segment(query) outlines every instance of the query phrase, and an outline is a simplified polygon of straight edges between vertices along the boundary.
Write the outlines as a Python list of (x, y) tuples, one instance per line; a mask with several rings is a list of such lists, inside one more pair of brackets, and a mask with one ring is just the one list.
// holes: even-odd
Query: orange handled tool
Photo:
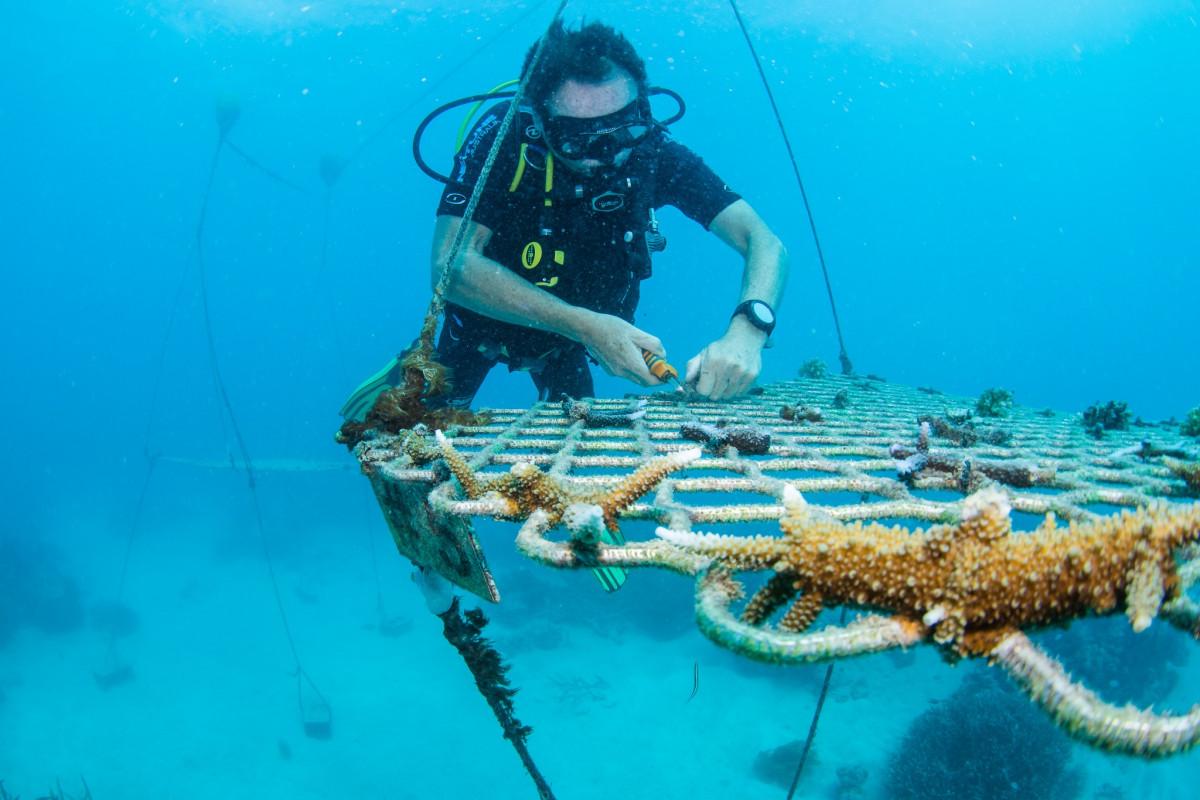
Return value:
[(669, 380), (673, 380), (682, 387), (677, 369), (674, 367), (663, 358), (647, 350), (643, 349), (643, 358), (646, 365), (651, 374), (660, 381), (665, 383)]

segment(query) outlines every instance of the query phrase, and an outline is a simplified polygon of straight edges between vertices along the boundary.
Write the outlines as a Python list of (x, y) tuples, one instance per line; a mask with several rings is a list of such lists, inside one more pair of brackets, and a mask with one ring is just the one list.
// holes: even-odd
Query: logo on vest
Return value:
[(539, 242), (533, 241), (526, 245), (521, 256), (523, 266), (527, 269), (532, 269), (538, 266), (542, 258), (543, 250)]
[(444, 199), (446, 203), (453, 205), (461, 205), (467, 202), (467, 196), (457, 192), (452, 192), (445, 195)]
[(594, 211), (607, 213), (619, 210), (625, 206), (625, 196), (611, 191), (607, 191), (592, 198), (591, 202), (591, 206)]

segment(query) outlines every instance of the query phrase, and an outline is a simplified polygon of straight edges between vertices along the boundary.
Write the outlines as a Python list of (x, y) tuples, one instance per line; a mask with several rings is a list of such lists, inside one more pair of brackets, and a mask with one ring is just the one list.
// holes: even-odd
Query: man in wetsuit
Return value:
[[(755, 211), (690, 150), (674, 140), (651, 118), (645, 65), (628, 40), (609, 26), (592, 22), (573, 32), (558, 25), (550, 30), (536, 69), (528, 76), (524, 106), (515, 118), (482, 193), (448, 286), (445, 326), (438, 344), (439, 359), (453, 370), (450, 404), (467, 407), (495, 363), (530, 371), (541, 400), (594, 395), (588, 356), (610, 373), (648, 387), (659, 383), (646, 366), (642, 351), (664, 356), (661, 340), (633, 324), (640, 282), (650, 275), (650, 250), (658, 236), (652, 211), (665, 205), (675, 206), (741, 254), (745, 263), (739, 296), (727, 298), (730, 318), (726, 331), (687, 362), (684, 381), (708, 399), (725, 399), (746, 391), (761, 370), (761, 350), (775, 324), (775, 312), (786, 278), (786, 250)], [(435, 284), (461, 223), (463, 212), (508, 107), (504, 102), (486, 112), (460, 149), (437, 211), (432, 258)], [(529, 72), (536, 44), (526, 57), (522, 78)]]

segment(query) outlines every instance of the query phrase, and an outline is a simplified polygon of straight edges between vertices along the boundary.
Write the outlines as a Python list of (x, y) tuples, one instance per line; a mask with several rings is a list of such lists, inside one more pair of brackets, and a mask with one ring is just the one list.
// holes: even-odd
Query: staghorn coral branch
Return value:
[(1159, 612), (1165, 595), (1163, 570), (1159, 564), (1150, 559), (1141, 559), (1129, 570), (1129, 582), (1126, 588), (1126, 614), (1135, 633), (1139, 633), (1146, 629)]
[(753, 626), (740, 621), (731, 613), (730, 605), (739, 593), (733, 581), (718, 571), (710, 571), (698, 580), (696, 603), (697, 621), (702, 632), (716, 643), (742, 655), (773, 663), (803, 663), (877, 652), (896, 647), (906, 647), (924, 640), (927, 630), (919, 622), (899, 617), (864, 616), (843, 627), (831, 626), (812, 633), (792, 633)]
[(1178, 572), (1181, 583), (1183, 587), (1189, 587), (1195, 584), (1200, 578), (1200, 559), (1196, 558), (1195, 545), (1190, 545), (1180, 549), (1179, 554), (1183, 559), (1178, 568)]
[[(444, 434), (438, 430), (436, 438), (448, 467), (471, 501), (490, 501), (489, 508), (503, 509), (501, 516), (516, 519), (527, 519), (536, 510), (544, 510), (549, 516), (552, 524), (558, 524), (571, 507), (593, 506), (599, 511), (606, 527), (613, 531), (619, 530), (617, 517), (643, 495), (651, 490), (668, 475), (681, 469), (701, 456), (701, 448), (691, 448), (670, 453), (645, 464), (632, 473), (620, 479), (610, 488), (576, 488), (559, 476), (545, 473), (530, 461), (518, 461), (512, 464), (509, 473), (483, 480)], [(586, 513), (580, 518), (581, 524), (591, 525), (591, 515)], [(582, 523), (584, 517), (588, 518), (588, 523)]]
[(799, 633), (809, 628), (815, 621), (823, 606), (823, 597), (819, 594), (810, 592), (803, 595), (794, 602), (780, 621), (778, 626), (781, 631)]
[(796, 592), (794, 576), (787, 573), (780, 573), (772, 576), (764, 586), (754, 595), (741, 614), (741, 621), (751, 625), (761, 625), (777, 610), (795, 596)]
[(791, 486), (783, 489), (782, 537), (718, 535), (659, 530), (659, 537), (731, 570), (791, 573), (799, 584), (822, 597), (828, 606), (846, 604), (883, 609), (905, 618), (926, 620), (937, 642), (952, 647), (961, 657), (983, 654), (967, 639), (976, 634), (1056, 623), (1091, 613), (1107, 614), (1127, 610), (1136, 631), (1148, 626), (1163, 600), (1178, 596), (1180, 584), (1172, 555), (1182, 546), (1200, 538), (1200, 506), (1178, 507), (1156, 506), (1062, 529), (1050, 518), (1035, 533), (1012, 533), (1008, 498), (997, 489), (985, 489), (964, 500), (960, 523), (914, 531), (875, 524), (845, 524), (810, 510)]
[(465, 459), (451, 444), (442, 431), (438, 430), (435, 434), (435, 439), (441, 450), (442, 455), (454, 476), (458, 481), (467, 497), (474, 500), (479, 498), (484, 492), (483, 486)]
[(1171, 624), (1196, 638), (1200, 638), (1200, 606), (1186, 594), (1182, 594), (1172, 600), (1164, 603), (1160, 612), (1162, 617)]
[(1193, 496), (1200, 495), (1200, 464), (1181, 461), (1171, 458), (1166, 458), (1163, 462), (1173, 475), (1182, 480), (1187, 488), (1184, 494), (1189, 494)]
[(731, 563), (742, 569), (765, 569), (779, 562), (787, 553), (786, 541), (778, 537), (764, 535), (745, 537), (689, 531), (681, 531), (660, 526), (656, 531), (657, 537), (677, 547), (694, 552), (707, 558)]
[(1022, 632), (1014, 631), (1002, 639), (989, 655), (1000, 664), (1031, 698), (1052, 716), (1060, 726), (1077, 739), (1111, 750), (1137, 755), (1159, 757), (1177, 753), (1200, 742), (1200, 705), (1195, 706), (1185, 715), (1156, 714), (1129, 706), (1119, 708), (1107, 703), (1081, 684), (1072, 681), (1061, 665), (1036, 646)]
[(617, 515), (628, 508), (632, 503), (652, 489), (668, 475), (683, 468), (701, 456), (701, 448), (688, 448), (650, 461), (622, 480), (601, 498), (598, 503), (610, 528), (615, 528)]

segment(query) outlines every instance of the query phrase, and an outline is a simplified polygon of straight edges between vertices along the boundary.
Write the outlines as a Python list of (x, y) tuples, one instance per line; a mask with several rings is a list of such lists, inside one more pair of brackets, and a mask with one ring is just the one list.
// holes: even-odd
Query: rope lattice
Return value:
[[(760, 395), (728, 403), (676, 402), (673, 395), (652, 396), (630, 428), (587, 428), (586, 421), (571, 419), (558, 403), (539, 403), (529, 410), (491, 410), (489, 425), (460, 428), (449, 436), (455, 447), (481, 475), (497, 474), (517, 463), (533, 463), (579, 487), (603, 487), (652, 457), (696, 446), (679, 432), (686, 422), (756, 426), (770, 433), (770, 452), (762, 457), (709, 451), (682, 476), (664, 481), (652, 501), (633, 505), (626, 514), (686, 531), (695, 523), (771, 522), (781, 518), (783, 485), (792, 485), (814, 506), (840, 520), (954, 521), (959, 518), (964, 491), (989, 478), (1005, 486), (1014, 511), (1041, 516), (1051, 512), (1064, 519), (1083, 520), (1124, 507), (1143, 507), (1158, 498), (1184, 495), (1185, 487), (1161, 461), (1138, 458), (1142, 441), (1169, 438), (1168, 430), (1140, 429), (1109, 431), (1101, 441), (1087, 436), (1076, 415), (1048, 416), (1016, 406), (1003, 418), (973, 418), (977, 430), (986, 434), (969, 448), (931, 434), (932, 464), (906, 481), (898, 477), (896, 447), (915, 450), (921, 416), (944, 418), (972, 408), (974, 402), (880, 381), (832, 376), (773, 384)], [(379, 439), (359, 452), (365, 466), (383, 466), (394, 481), (430, 483), (434, 473), (397, 456), (388, 439)], [(460, 516), (489, 515), (489, 507), (470, 500), (446, 500), (444, 510)], [(821, 420), (796, 422), (781, 418), (780, 408), (797, 404), (820, 409)], [(594, 409), (616, 412), (629, 406), (628, 400), (595, 400)], [(1005, 445), (987, 444), (982, 440), (991, 432), (1011, 437)], [(838, 409), (837, 396), (846, 397), (847, 408)]]
[[(490, 424), (438, 434), (436, 449), (418, 435), (379, 436), (355, 448), (364, 470), (371, 477), (401, 551), (482, 596), (499, 599), (467, 522), (481, 515), (522, 522), (516, 546), (535, 561), (563, 568), (660, 568), (697, 576), (697, 623), (711, 640), (749, 657), (787, 663), (828, 660), (929, 642), (951, 659), (981, 657), (999, 665), (1070, 733), (1097, 746), (1157, 757), (1200, 743), (1200, 705), (1182, 717), (1115, 708), (1078, 683), (1025, 636), (1025, 631), (1094, 614), (1126, 613), (1135, 632), (1160, 617), (1192, 634), (1200, 630), (1200, 608), (1186, 593), (1200, 574), (1200, 505), (1168, 502), (1194, 495), (1192, 449), (1170, 443), (1174, 430), (1153, 426), (1088, 435), (1079, 417), (1012, 408), (1005, 417), (968, 420), (969, 401), (874, 380), (828, 377), (774, 384), (758, 395), (722, 405), (661, 394), (640, 401), (597, 400), (581, 413), (580, 404), (538, 404), (530, 409), (493, 411)], [(657, 536), (639, 541), (605, 538), (636, 518), (658, 522)], [(841, 625), (810, 631), (823, 607), (869, 609)], [(749, 601), (743, 579), (765, 576)], [(549, 538), (562, 527), (569, 538)]]

